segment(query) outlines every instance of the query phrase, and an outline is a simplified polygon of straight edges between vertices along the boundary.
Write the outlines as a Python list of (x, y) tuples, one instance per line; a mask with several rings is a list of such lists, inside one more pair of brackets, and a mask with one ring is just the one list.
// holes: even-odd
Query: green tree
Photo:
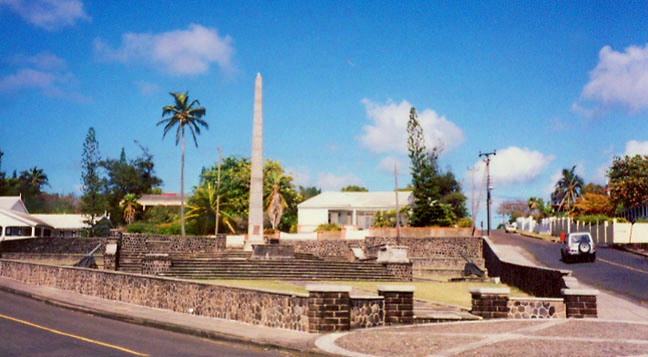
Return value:
[[(247, 228), (248, 210), (249, 206), (250, 162), (247, 158), (233, 157), (224, 157), (222, 163), (221, 168), (220, 213), (237, 232), (245, 232)], [(297, 224), (297, 205), (300, 201), (300, 196), (295, 189), (291, 176), (286, 174), (280, 163), (272, 160), (265, 160), (263, 174), (264, 180), (264, 201), (268, 203), (268, 199), (278, 186), (279, 192), (285, 202), (283, 213), (276, 226), (279, 230), (289, 231)], [(196, 194), (202, 192), (209, 183), (215, 187), (217, 178), (217, 164), (211, 167), (203, 169), (201, 180), (190, 201), (203, 206), (202, 212), (208, 212), (206, 200), (199, 200)], [(194, 217), (192, 223), (204, 222), (204, 218)], [(204, 233), (206, 225), (202, 224), (197, 230)], [(224, 220), (219, 223), (223, 226)]]
[(154, 187), (159, 185), (163, 182), (155, 175), (153, 156), (149, 153), (147, 148), (140, 146), (142, 152), (141, 156), (129, 161), (123, 148), (122, 148), (119, 160), (111, 159), (107, 159), (101, 162), (101, 166), (105, 169), (106, 177), (104, 188), (104, 192), (113, 225), (118, 225), (124, 222), (122, 213), (121, 200), (128, 194), (134, 194), (137, 198), (146, 193), (151, 193)]
[(159, 121), (157, 125), (165, 124), (164, 128), (163, 139), (171, 129), (177, 126), (176, 135), (176, 146), (181, 141), (181, 223), (181, 235), (185, 237), (184, 197), (184, 169), (185, 147), (185, 127), (188, 127), (192, 135), (196, 147), (198, 147), (196, 134), (200, 134), (200, 127), (208, 128), (208, 123), (201, 118), (206, 115), (206, 109), (200, 106), (199, 100), (189, 101), (188, 92), (183, 93), (173, 92), (169, 94), (174, 98), (175, 104), (164, 106), (162, 116), (169, 116)]
[(309, 187), (299, 186), (298, 193), (299, 193), (299, 197), (298, 201), (301, 202), (321, 194), (321, 189), (318, 188), (313, 186)]
[(354, 185), (349, 185), (347, 186), (342, 188), (341, 191), (342, 192), (368, 192), (368, 189), (362, 186)]
[(611, 202), (617, 213), (627, 209), (634, 207), (643, 203), (648, 196), (648, 155), (641, 156), (637, 155), (631, 157), (626, 155), (625, 157), (615, 157), (611, 166), (608, 171), (608, 175), (609, 179), (608, 184)]
[(409, 156), (411, 163), (413, 202), (410, 208), (409, 224), (415, 227), (438, 225), (446, 226), (453, 224), (455, 220), (466, 216), (465, 197), (461, 192), (461, 187), (450, 170), (443, 174), (438, 166), (438, 157), (440, 150), (436, 145), (432, 150), (428, 151), (426, 147), (422, 128), (417, 118), (416, 110), (412, 106), (407, 126)]
[(89, 225), (88, 236), (95, 236), (95, 228), (97, 224), (97, 218), (104, 213), (107, 207), (105, 199), (101, 192), (102, 187), (104, 182), (99, 173), (101, 157), (99, 150), (99, 144), (96, 139), (94, 127), (90, 127), (86, 136), (83, 147), (82, 164), (82, 195), (80, 200), (81, 207), (81, 211), (86, 214), (88, 218), (85, 222)]
[(578, 197), (579, 196), (584, 185), (583, 179), (575, 173), (576, 166), (574, 166), (570, 169), (563, 169), (561, 177), (557, 183), (556, 183), (554, 192), (552, 195), (552, 201), (557, 207), (556, 211), (564, 212), (568, 212), (572, 210)]
[(134, 222), (137, 211), (137, 207), (139, 206), (136, 194), (130, 193), (125, 195), (119, 205), (123, 208), (123, 216), (126, 223), (130, 224)]

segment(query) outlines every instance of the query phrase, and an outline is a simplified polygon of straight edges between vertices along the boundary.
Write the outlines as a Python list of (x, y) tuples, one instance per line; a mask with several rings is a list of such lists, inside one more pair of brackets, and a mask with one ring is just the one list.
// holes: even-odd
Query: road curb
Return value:
[[(283, 350), (289, 352), (294, 352), (305, 353), (309, 355), (329, 355), (324, 351), (317, 350), (316, 347), (311, 347), (307, 349), (301, 349), (266, 340), (259, 341), (237, 335), (211, 331), (161, 321), (153, 319), (139, 317), (135, 317), (125, 314), (97, 309), (90, 308), (86, 306), (71, 303), (39, 294), (26, 291), (10, 287), (0, 284), (0, 290), (10, 293), (46, 303), (46, 304), (110, 319), (153, 328), (224, 342), (228, 342), (253, 346), (261, 348)], [(313, 336), (313, 346), (315, 340), (320, 336)]]

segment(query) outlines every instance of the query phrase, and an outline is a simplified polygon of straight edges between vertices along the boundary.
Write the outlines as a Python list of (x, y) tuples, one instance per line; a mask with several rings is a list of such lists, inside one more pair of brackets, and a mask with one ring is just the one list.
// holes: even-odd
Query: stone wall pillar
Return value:
[(308, 331), (314, 333), (323, 332), (346, 331), (350, 330), (350, 319), (351, 301), (350, 297), (351, 287), (338, 285), (306, 285), (309, 294), (308, 301), (308, 322), (309, 326)]
[(413, 308), (414, 305), (413, 296), (415, 290), (414, 286), (377, 286), (378, 294), (384, 298), (384, 307), (385, 325), (406, 324), (413, 324), (414, 317)]
[(501, 318), (505, 319), (508, 317), (509, 309), (508, 305), (510, 292), (510, 288), (470, 288), (469, 291), (472, 296), (472, 308), (471, 313), (474, 315), (480, 316), (485, 319), (494, 319)]
[(117, 271), (119, 267), (119, 262), (118, 264), (119, 259), (120, 241), (119, 237), (111, 237), (107, 239), (103, 256), (104, 261), (103, 268), (105, 270)]
[(597, 296), (600, 292), (598, 290), (590, 289), (563, 289), (561, 290), (566, 307), (566, 314), (567, 318), (597, 318)]

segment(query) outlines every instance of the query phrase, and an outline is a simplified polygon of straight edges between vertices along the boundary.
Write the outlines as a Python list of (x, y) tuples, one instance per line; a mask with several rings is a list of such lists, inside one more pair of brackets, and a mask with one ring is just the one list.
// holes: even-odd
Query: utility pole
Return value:
[(485, 156), (484, 162), (486, 163), (487, 187), (486, 186), (487, 192), (487, 236), (490, 236), (491, 224), (490, 214), (491, 198), (491, 192), (492, 188), (489, 168), (490, 162), (490, 155), (495, 156), (497, 151), (493, 150), (493, 152), (483, 153), (480, 150), (479, 157)]
[(471, 216), (472, 224), (471, 228), (473, 236), (476, 228), (475, 223), (475, 218), (476, 220), (475, 213), (476, 209), (475, 196), (475, 172), (477, 171), (477, 167), (470, 167), (467, 169), (471, 171), (472, 180), (471, 193)]
[(218, 158), (217, 181), (217, 192), (216, 190), (217, 198), (216, 206), (215, 229), (215, 234), (217, 237), (219, 230), (218, 232), (219, 224), (219, 214), (220, 196), (221, 174), (222, 151), (221, 147), (217, 147), (218, 153)]
[(394, 166), (395, 194), (395, 209), (396, 231), (397, 231), (396, 244), (398, 246), (400, 246), (400, 229), (399, 208), (398, 186), (397, 171), (397, 165), (395, 162)]

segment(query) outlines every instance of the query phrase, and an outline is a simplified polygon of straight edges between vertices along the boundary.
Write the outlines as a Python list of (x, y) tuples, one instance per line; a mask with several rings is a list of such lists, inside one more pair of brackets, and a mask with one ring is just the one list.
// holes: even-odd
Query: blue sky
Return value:
[[(131, 159), (140, 153), (134, 139), (150, 149), (166, 192), (179, 192), (180, 151), (172, 137), (162, 139), (162, 127), (156, 127), (163, 106), (171, 103), (170, 91), (187, 91), (205, 107), (210, 128), (198, 137), (199, 148), (187, 147), (186, 189), (196, 184), (201, 167), (215, 164), (219, 146), (225, 155), (250, 156), (254, 78), (261, 71), (264, 81), (264, 157), (280, 161), (301, 185), (333, 190), (351, 184), (362, 185), (375, 192), (393, 189), (392, 164), (398, 161), (401, 186), (409, 181), (405, 126), (410, 105), (417, 107), (429, 146), (442, 145), (441, 167), (450, 168), (462, 182), (466, 196), (471, 197), (470, 167), (483, 168), (478, 152), (497, 150), (492, 165), (495, 204), (507, 199), (548, 198), (560, 170), (574, 165), (587, 182), (605, 183), (605, 171), (614, 155), (648, 153), (648, 130), (644, 130), (648, 105), (648, 6), (645, 2), (581, 1), (470, 2), (328, 1), (152, 1), (0, 0), (0, 150), (5, 152), (2, 169), (10, 173), (38, 165), (49, 175), (52, 192), (79, 192), (82, 145), (89, 126), (95, 128), (103, 157), (117, 158), (123, 146)], [(476, 182), (480, 185), (483, 174), (476, 173)]]

